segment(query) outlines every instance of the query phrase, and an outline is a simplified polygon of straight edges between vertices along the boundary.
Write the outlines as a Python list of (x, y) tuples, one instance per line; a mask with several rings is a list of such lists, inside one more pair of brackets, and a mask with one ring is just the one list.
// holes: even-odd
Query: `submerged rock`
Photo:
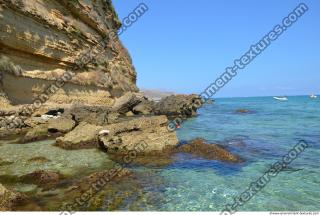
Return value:
[(19, 180), (21, 182), (25, 183), (34, 184), (38, 185), (42, 187), (49, 187), (57, 185), (62, 178), (62, 176), (57, 172), (50, 171), (44, 170), (38, 170), (26, 175), (20, 177)]
[(11, 191), (6, 188), (1, 184), (0, 185), (0, 211), (12, 211), (16, 205), (17, 205), (25, 199), (25, 198), (22, 194)]
[(172, 156), (174, 152), (171, 146), (170, 150), (164, 150), (160, 152), (156, 153), (152, 153), (138, 154), (134, 156), (129, 159), (125, 156), (129, 156), (129, 153), (126, 155), (113, 154), (109, 155), (109, 158), (116, 162), (123, 164), (129, 164), (142, 166), (149, 167), (158, 167), (156, 168), (162, 167), (162, 168), (167, 166), (173, 164), (175, 160)]
[[(172, 145), (167, 146), (161, 150), (157, 151), (149, 151), (147, 150), (143, 153), (136, 153), (134, 158), (130, 159), (130, 164), (155, 167), (164, 167), (174, 163), (175, 159), (176, 159), (174, 155), (178, 153), (187, 153), (204, 159), (211, 160), (218, 160), (226, 162), (239, 163), (243, 160), (238, 156), (228, 151), (221, 146), (216, 144), (210, 144), (206, 143), (204, 139), (196, 139), (180, 146)], [(111, 159), (119, 163), (123, 163), (128, 164), (125, 156), (117, 153), (109, 155)]]
[(180, 152), (189, 153), (193, 155), (201, 157), (205, 159), (212, 160), (218, 160), (237, 163), (243, 161), (238, 156), (233, 154), (220, 146), (215, 144), (208, 144), (202, 139), (195, 139), (189, 143), (181, 146), (177, 148), (177, 152)]
[(0, 159), (0, 168), (2, 166), (6, 166), (14, 163), (15, 162), (4, 160), (1, 158)]
[[(83, 210), (91, 210), (98, 206), (101, 206), (101, 202), (97, 198), (97, 194), (105, 196), (102, 198), (106, 199), (116, 205), (117, 199), (116, 201), (117, 194), (124, 186), (123, 181), (132, 179), (132, 173), (127, 169), (123, 168), (119, 165), (111, 169), (106, 171), (97, 172), (90, 175), (74, 182), (64, 193), (63, 197), (68, 202), (63, 202), (62, 208), (68, 211)], [(81, 199), (81, 205), (76, 199)], [(134, 184), (131, 188), (137, 188)], [(119, 209), (119, 205), (117, 203), (117, 208), (113, 209)]]
[(253, 112), (247, 109), (239, 109), (235, 111), (237, 112), (235, 113), (239, 113), (243, 114), (247, 113), (251, 113)]
[(45, 157), (37, 156), (39, 157), (34, 157), (28, 160), (27, 162), (30, 163), (37, 163), (41, 164), (50, 162), (52, 160), (50, 160)]

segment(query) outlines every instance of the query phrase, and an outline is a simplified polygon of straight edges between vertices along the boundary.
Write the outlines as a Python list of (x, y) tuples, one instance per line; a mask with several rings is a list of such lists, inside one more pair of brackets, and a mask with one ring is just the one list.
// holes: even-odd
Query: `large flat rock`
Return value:
[(167, 129), (168, 120), (166, 116), (154, 116), (146, 117), (142, 116), (121, 122), (109, 125), (104, 127), (104, 130), (108, 130), (110, 134), (100, 136), (100, 140), (101, 140), (105, 149), (110, 153), (125, 153), (129, 151), (134, 151), (138, 154), (142, 154), (157, 151), (161, 151), (167, 148), (176, 146), (179, 142), (175, 132), (172, 132)]

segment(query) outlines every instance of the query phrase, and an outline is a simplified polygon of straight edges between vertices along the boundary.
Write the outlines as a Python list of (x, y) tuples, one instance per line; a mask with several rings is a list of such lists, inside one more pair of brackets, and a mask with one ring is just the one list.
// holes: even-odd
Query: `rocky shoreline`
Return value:
[[(138, 185), (137, 174), (123, 167), (128, 165), (153, 166), (163, 167), (171, 164), (175, 154), (186, 153), (205, 159), (236, 163), (241, 162), (240, 158), (215, 144), (208, 144), (200, 138), (185, 145), (180, 144), (175, 131), (181, 124), (183, 120), (197, 115), (197, 111), (204, 103), (199, 95), (171, 95), (156, 101), (148, 99), (141, 93), (136, 85), (137, 75), (130, 56), (115, 32), (120, 29), (121, 24), (110, 0), (84, 1), (49, 1), (39, 0), (31, 4), (27, 0), (15, 1), (11, 0), (0, 3), (0, 146), (9, 146), (11, 152), (29, 145), (44, 144), (41, 140), (53, 140), (50, 146), (38, 146), (49, 148), (41, 156), (30, 153), (23, 158), (23, 167), (33, 167), (28, 171), (19, 169), (19, 174), (8, 174), (12, 171), (0, 172), (0, 211), (17, 210), (59, 210), (63, 207), (36, 205), (33, 200), (56, 196), (54, 204), (60, 204), (70, 197), (75, 198), (90, 188), (88, 184), (97, 182), (107, 184), (104, 195), (108, 195), (112, 200), (109, 208), (116, 210), (120, 201), (115, 194), (120, 190), (131, 193), (126, 184)], [(82, 176), (80, 170), (76, 172), (81, 179), (75, 179), (75, 174), (68, 175), (41, 165), (57, 162), (58, 169), (64, 169), (55, 157), (47, 158), (53, 150), (64, 155), (63, 160), (75, 152), (84, 153), (91, 149), (91, 155), (99, 155), (101, 163), (107, 162), (109, 166), (103, 166), (101, 171), (96, 172), (84, 165), (79, 164), (87, 173)], [(0, 166), (5, 170), (19, 166), (21, 161), (6, 159), (4, 154), (0, 154)], [(34, 186), (18, 193), (15, 189), (17, 184), (30, 184)], [(95, 199), (90, 208), (94, 209), (100, 200)], [(82, 205), (75, 205), (74, 210), (87, 209)], [(112, 163), (119, 168), (112, 168), (108, 163)], [(108, 184), (100, 178), (108, 178)], [(64, 193), (60, 201), (58, 193)], [(15, 152), (12, 157), (20, 157)], [(100, 197), (90, 196), (94, 199)]]
[[(2, 134), (6, 139), (15, 138), (14, 145), (27, 144), (40, 140), (55, 139), (55, 146), (67, 150), (76, 150), (96, 148), (106, 153), (111, 160), (121, 165), (132, 164), (143, 166), (150, 166), (165, 167), (174, 162), (173, 158), (176, 153), (187, 153), (203, 159), (214, 160), (220, 160), (224, 162), (237, 163), (242, 162), (242, 159), (216, 144), (207, 144), (205, 140), (199, 139), (181, 145), (174, 130), (168, 128), (169, 122), (168, 118), (175, 116), (185, 118), (195, 116), (201, 100), (197, 95), (185, 95), (171, 96), (156, 103), (148, 100), (139, 93), (127, 93), (116, 102), (112, 108), (82, 105), (73, 105), (68, 108), (64, 107), (44, 107), (36, 113), (24, 120), (22, 124), (12, 129), (6, 129), (9, 123), (3, 123)], [(44, 169), (40, 169), (19, 177), (0, 176), (0, 182), (10, 181), (12, 183), (28, 183), (35, 184), (45, 190), (54, 190), (67, 177), (57, 172)], [(16, 205), (22, 206), (29, 202), (21, 200), (21, 196), (29, 200), (24, 194), (13, 192), (3, 187), (1, 198), (5, 198), (0, 208), (2, 210), (16, 210)], [(18, 111), (3, 109), (2, 122), (6, 122), (11, 116), (21, 117)], [(36, 162), (49, 162), (45, 157), (35, 157), (28, 160)], [(137, 113), (134, 109), (143, 104), (143, 111)], [(159, 116), (159, 104), (165, 107)], [(2, 161), (0, 165), (10, 165), (10, 162)], [(91, 177), (96, 178), (95, 173)], [(8, 113), (15, 113), (13, 116)], [(74, 192), (80, 193), (80, 190)], [(144, 113), (148, 110), (148, 114)]]

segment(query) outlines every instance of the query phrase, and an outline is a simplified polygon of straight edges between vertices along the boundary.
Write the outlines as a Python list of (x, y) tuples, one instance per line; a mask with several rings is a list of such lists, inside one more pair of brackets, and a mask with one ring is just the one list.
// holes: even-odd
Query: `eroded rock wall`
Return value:
[[(118, 37), (109, 38), (110, 32), (116, 32), (121, 26), (110, 0), (0, 0), (0, 70), (2, 78), (0, 85), (0, 91), (12, 104), (21, 104), (30, 103), (50, 86), (57, 78), (62, 77), (65, 72), (70, 70), (74, 72), (74, 76), (59, 91), (49, 98), (49, 103), (69, 104), (80, 101), (87, 104), (112, 106), (114, 97), (118, 97), (129, 91), (137, 91), (136, 82), (136, 73), (128, 53), (121, 43)], [(90, 49), (93, 62), (80, 68), (76, 67), (81, 59)]]

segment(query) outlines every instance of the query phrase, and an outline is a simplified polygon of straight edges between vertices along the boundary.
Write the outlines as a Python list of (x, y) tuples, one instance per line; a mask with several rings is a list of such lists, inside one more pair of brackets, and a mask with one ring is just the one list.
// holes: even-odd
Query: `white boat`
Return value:
[(287, 101), (288, 99), (288, 98), (284, 96), (282, 97), (272, 97), (275, 99), (281, 101)]
[(311, 97), (309, 98), (316, 99), (317, 97), (317, 96), (313, 94), (309, 96)]

